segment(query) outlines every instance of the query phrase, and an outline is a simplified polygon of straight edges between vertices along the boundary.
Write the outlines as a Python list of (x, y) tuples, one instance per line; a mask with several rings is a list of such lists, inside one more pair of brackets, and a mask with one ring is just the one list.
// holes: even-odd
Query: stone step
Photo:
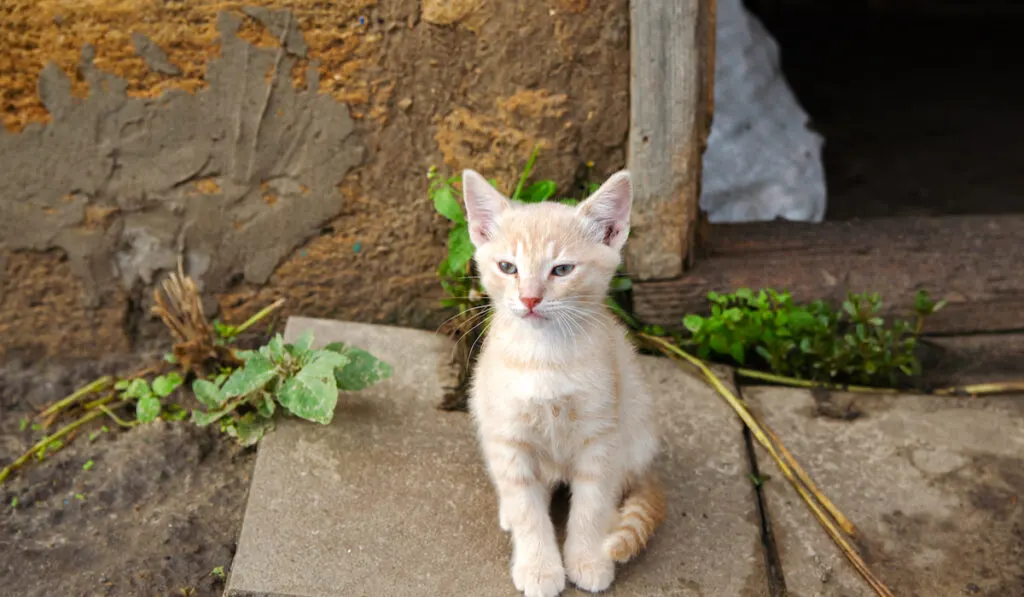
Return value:
[[(743, 397), (784, 442), (837, 507), (858, 527), (859, 539), (854, 544), (873, 571), (898, 597), (1024, 597), (1024, 397), (946, 398), (927, 396), (812, 393), (802, 389), (744, 388)], [(759, 445), (757, 455), (761, 470), (772, 475), (763, 488), (789, 595), (805, 597), (871, 597), (875, 595), (835, 546)]]
[[(331, 426), (293, 421), (283, 422), (260, 445), (242, 530), (227, 589), (229, 597), (451, 596), (510, 597), (517, 595), (509, 575), (510, 542), (498, 526), (495, 495), (488, 481), (469, 415), (435, 408), (451, 378), (446, 373), (454, 345), (445, 337), (428, 332), (381, 326), (293, 317), (287, 323), (286, 338), (291, 342), (308, 329), (314, 331), (317, 346), (339, 340), (362, 347), (394, 366), (392, 379), (359, 393), (342, 395)], [(665, 436), (666, 451), (659, 464), (669, 503), (669, 517), (641, 557), (619, 569), (616, 581), (606, 595), (648, 597), (767, 597), (758, 515), (740, 422), (713, 390), (666, 359), (642, 357), (642, 365), (654, 395)], [(570, 587), (562, 595), (586, 595)]]

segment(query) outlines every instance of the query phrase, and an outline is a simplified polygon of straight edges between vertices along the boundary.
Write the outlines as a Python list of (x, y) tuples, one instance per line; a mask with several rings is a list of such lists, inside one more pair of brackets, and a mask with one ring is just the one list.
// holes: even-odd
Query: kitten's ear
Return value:
[(467, 168), (462, 175), (462, 183), (465, 207), (467, 212), (470, 237), (473, 244), (478, 247), (492, 239), (497, 231), (497, 220), (502, 211), (509, 206), (508, 200), (477, 172)]
[(632, 189), (629, 171), (623, 170), (614, 174), (593, 194), (577, 207), (577, 213), (587, 219), (597, 227), (595, 235), (605, 244), (618, 251), (625, 244), (630, 228), (630, 218), (632, 199)]

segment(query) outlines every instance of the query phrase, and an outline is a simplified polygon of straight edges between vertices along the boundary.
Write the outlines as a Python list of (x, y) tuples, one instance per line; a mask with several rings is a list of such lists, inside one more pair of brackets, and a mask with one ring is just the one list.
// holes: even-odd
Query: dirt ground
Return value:
[[(255, 451), (240, 449), (213, 429), (200, 429), (188, 423), (157, 422), (122, 432), (107, 419), (83, 430), (69, 445), (42, 463), (34, 462), (0, 486), (0, 597), (184, 596), (211, 597), (222, 595), (224, 581), (212, 572), (217, 566), (229, 571), (245, 504)], [(21, 420), (100, 375), (134, 370), (142, 363), (112, 360), (58, 364), (10, 362), (0, 368), (0, 462), (7, 464), (38, 439), (42, 432), (21, 428)], [(89, 433), (98, 431), (104, 424), (110, 430), (89, 441)], [(94, 463), (89, 470), (82, 470), (90, 460)]]

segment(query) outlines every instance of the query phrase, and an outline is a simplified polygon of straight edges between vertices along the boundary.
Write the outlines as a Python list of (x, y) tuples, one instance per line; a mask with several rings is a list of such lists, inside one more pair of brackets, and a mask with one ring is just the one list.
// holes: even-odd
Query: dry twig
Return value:
[(754, 436), (770, 454), (783, 474), (796, 490), (826, 532), (865, 580), (880, 597), (894, 597), (890, 589), (872, 573), (858, 553), (843, 535), (839, 527), (853, 534), (855, 527), (816, 487), (809, 477), (775, 435), (757, 420), (742, 401), (699, 359), (687, 353), (668, 341), (640, 332), (639, 338), (671, 358), (686, 361), (700, 370), (706, 380), (727, 402), (736, 412)]

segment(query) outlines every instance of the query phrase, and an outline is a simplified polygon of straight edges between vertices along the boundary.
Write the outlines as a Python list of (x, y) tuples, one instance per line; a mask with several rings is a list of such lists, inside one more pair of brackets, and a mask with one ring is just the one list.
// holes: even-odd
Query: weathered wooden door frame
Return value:
[(635, 281), (678, 279), (692, 260), (699, 221), (699, 203), (702, 156), (710, 129), (713, 114), (716, 0), (630, 0), (631, 33), (631, 119), (628, 146), (628, 163), (634, 180), (634, 199), (631, 236), (626, 255), (627, 270)]
[(632, 230), (626, 256), (627, 270), (633, 280), (633, 308), (642, 321), (678, 328), (685, 313), (706, 311), (708, 291), (728, 292), (743, 286), (790, 290), (798, 300), (842, 300), (848, 292), (879, 292), (887, 301), (883, 314), (906, 316), (914, 313), (914, 295), (922, 288), (949, 305), (928, 321), (928, 332), (946, 334), (1021, 332), (1024, 326), (1024, 215), (893, 218), (812, 224), (782, 221), (704, 226), (699, 208), (702, 156), (710, 130), (713, 110), (716, 0), (631, 0), (631, 122), (627, 156), (634, 182)]

